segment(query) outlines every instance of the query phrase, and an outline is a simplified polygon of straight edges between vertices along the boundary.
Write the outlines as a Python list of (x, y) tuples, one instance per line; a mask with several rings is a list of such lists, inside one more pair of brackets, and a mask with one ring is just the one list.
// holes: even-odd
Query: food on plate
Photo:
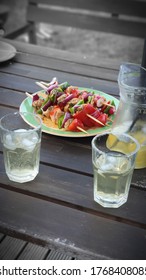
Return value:
[(43, 120), (48, 119), (59, 129), (62, 129), (68, 131), (72, 131), (76, 132), (81, 131), (85, 132), (91, 128), (96, 128), (106, 126), (108, 126), (108, 122), (111, 122), (110, 116), (114, 114), (116, 110), (114, 100), (108, 100), (103, 96), (99, 94), (95, 94), (94, 91), (89, 91), (85, 89), (81, 89), (75, 86), (70, 85), (67, 81), (59, 84), (57, 79), (53, 78), (51, 82), (47, 84), (43, 82), (37, 83), (42, 86), (45, 92), (43, 96), (37, 93), (33, 95), (32, 105), (35, 109), (36, 113), (41, 115)]

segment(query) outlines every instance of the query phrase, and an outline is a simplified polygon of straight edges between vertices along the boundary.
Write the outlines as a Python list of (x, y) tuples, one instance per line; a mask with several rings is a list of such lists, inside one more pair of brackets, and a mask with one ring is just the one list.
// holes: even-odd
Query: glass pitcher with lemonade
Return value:
[[(146, 167), (146, 70), (140, 66), (136, 64), (129, 63), (121, 64), (118, 78), (118, 82), (120, 91), (120, 102), (112, 128), (113, 132), (128, 133), (132, 136), (137, 139), (140, 144), (140, 149), (137, 155), (135, 168), (139, 169)], [(114, 142), (114, 138), (113, 141), (110, 137), (109, 141), (109, 145), (112, 146), (112, 142)], [(127, 142), (127, 148), (131, 149), (129, 145), (129, 148)], [(119, 150), (119, 147), (116, 148)]]

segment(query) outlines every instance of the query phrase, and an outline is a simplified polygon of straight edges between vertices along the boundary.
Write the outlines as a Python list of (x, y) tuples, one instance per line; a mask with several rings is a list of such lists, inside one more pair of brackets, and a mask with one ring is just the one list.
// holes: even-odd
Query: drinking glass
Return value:
[(3, 146), (4, 163), (7, 176), (10, 180), (21, 183), (27, 182), (33, 180), (37, 175), (39, 171), (40, 152), (41, 138), (41, 125), (42, 121), (41, 121), (40, 117), (35, 114), (24, 112), (25, 113), (20, 112), (11, 113), (6, 115), (2, 117), (0, 121), (1, 139)]
[(135, 165), (135, 158), (140, 146), (136, 139), (127, 134), (120, 134), (109, 132), (95, 136), (92, 141), (92, 159), (94, 175), (94, 200), (101, 205), (105, 207), (117, 208), (124, 204), (127, 200), (131, 181)]

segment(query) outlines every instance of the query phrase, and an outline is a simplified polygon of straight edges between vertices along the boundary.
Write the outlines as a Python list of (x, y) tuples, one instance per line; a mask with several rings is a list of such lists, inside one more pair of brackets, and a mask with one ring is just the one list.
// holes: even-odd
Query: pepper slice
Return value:
[(60, 87), (63, 92), (67, 87), (69, 87), (70, 86), (68, 82), (66, 82), (68, 81), (64, 82), (60, 84), (59, 85), (59, 89)]
[(49, 103), (50, 97), (48, 95), (47, 97), (42, 104), (41, 108), (38, 110), (37, 111), (38, 114), (42, 114), (43, 110), (42, 110), (45, 105), (45, 103), (46, 105), (48, 101)]
[[(115, 108), (114, 109), (115, 106), (114, 100), (110, 101), (107, 102), (107, 107), (105, 108), (103, 112), (109, 115), (113, 114), (115, 112)], [(114, 107), (108, 106), (108, 104), (114, 106)]]

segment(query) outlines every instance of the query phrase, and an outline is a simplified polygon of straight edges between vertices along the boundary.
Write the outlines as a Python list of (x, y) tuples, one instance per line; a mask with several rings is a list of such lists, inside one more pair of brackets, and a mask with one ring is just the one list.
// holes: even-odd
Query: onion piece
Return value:
[(33, 100), (32, 99), (33, 102), (38, 100), (40, 98), (38, 94), (34, 94), (33, 96), (32, 94)]
[(74, 98), (74, 94), (69, 94), (71, 95), (68, 95), (65, 99), (60, 102), (58, 102), (58, 104), (61, 108), (65, 108), (64, 107), (70, 100)]
[(100, 97), (96, 102), (97, 107), (101, 107), (104, 103), (105, 102), (105, 98), (104, 97)]
[(54, 90), (53, 89), (58, 87), (58, 82), (57, 82), (53, 84), (48, 87), (46, 91), (46, 94), (48, 94), (52, 91), (50, 90)]
[(48, 108), (49, 107), (52, 105), (52, 101), (49, 99), (48, 101), (42, 108), (43, 111), (46, 111)]
[(62, 123), (61, 128), (63, 128), (66, 122), (71, 118), (71, 114), (68, 112), (66, 112), (64, 116), (63, 122)]

